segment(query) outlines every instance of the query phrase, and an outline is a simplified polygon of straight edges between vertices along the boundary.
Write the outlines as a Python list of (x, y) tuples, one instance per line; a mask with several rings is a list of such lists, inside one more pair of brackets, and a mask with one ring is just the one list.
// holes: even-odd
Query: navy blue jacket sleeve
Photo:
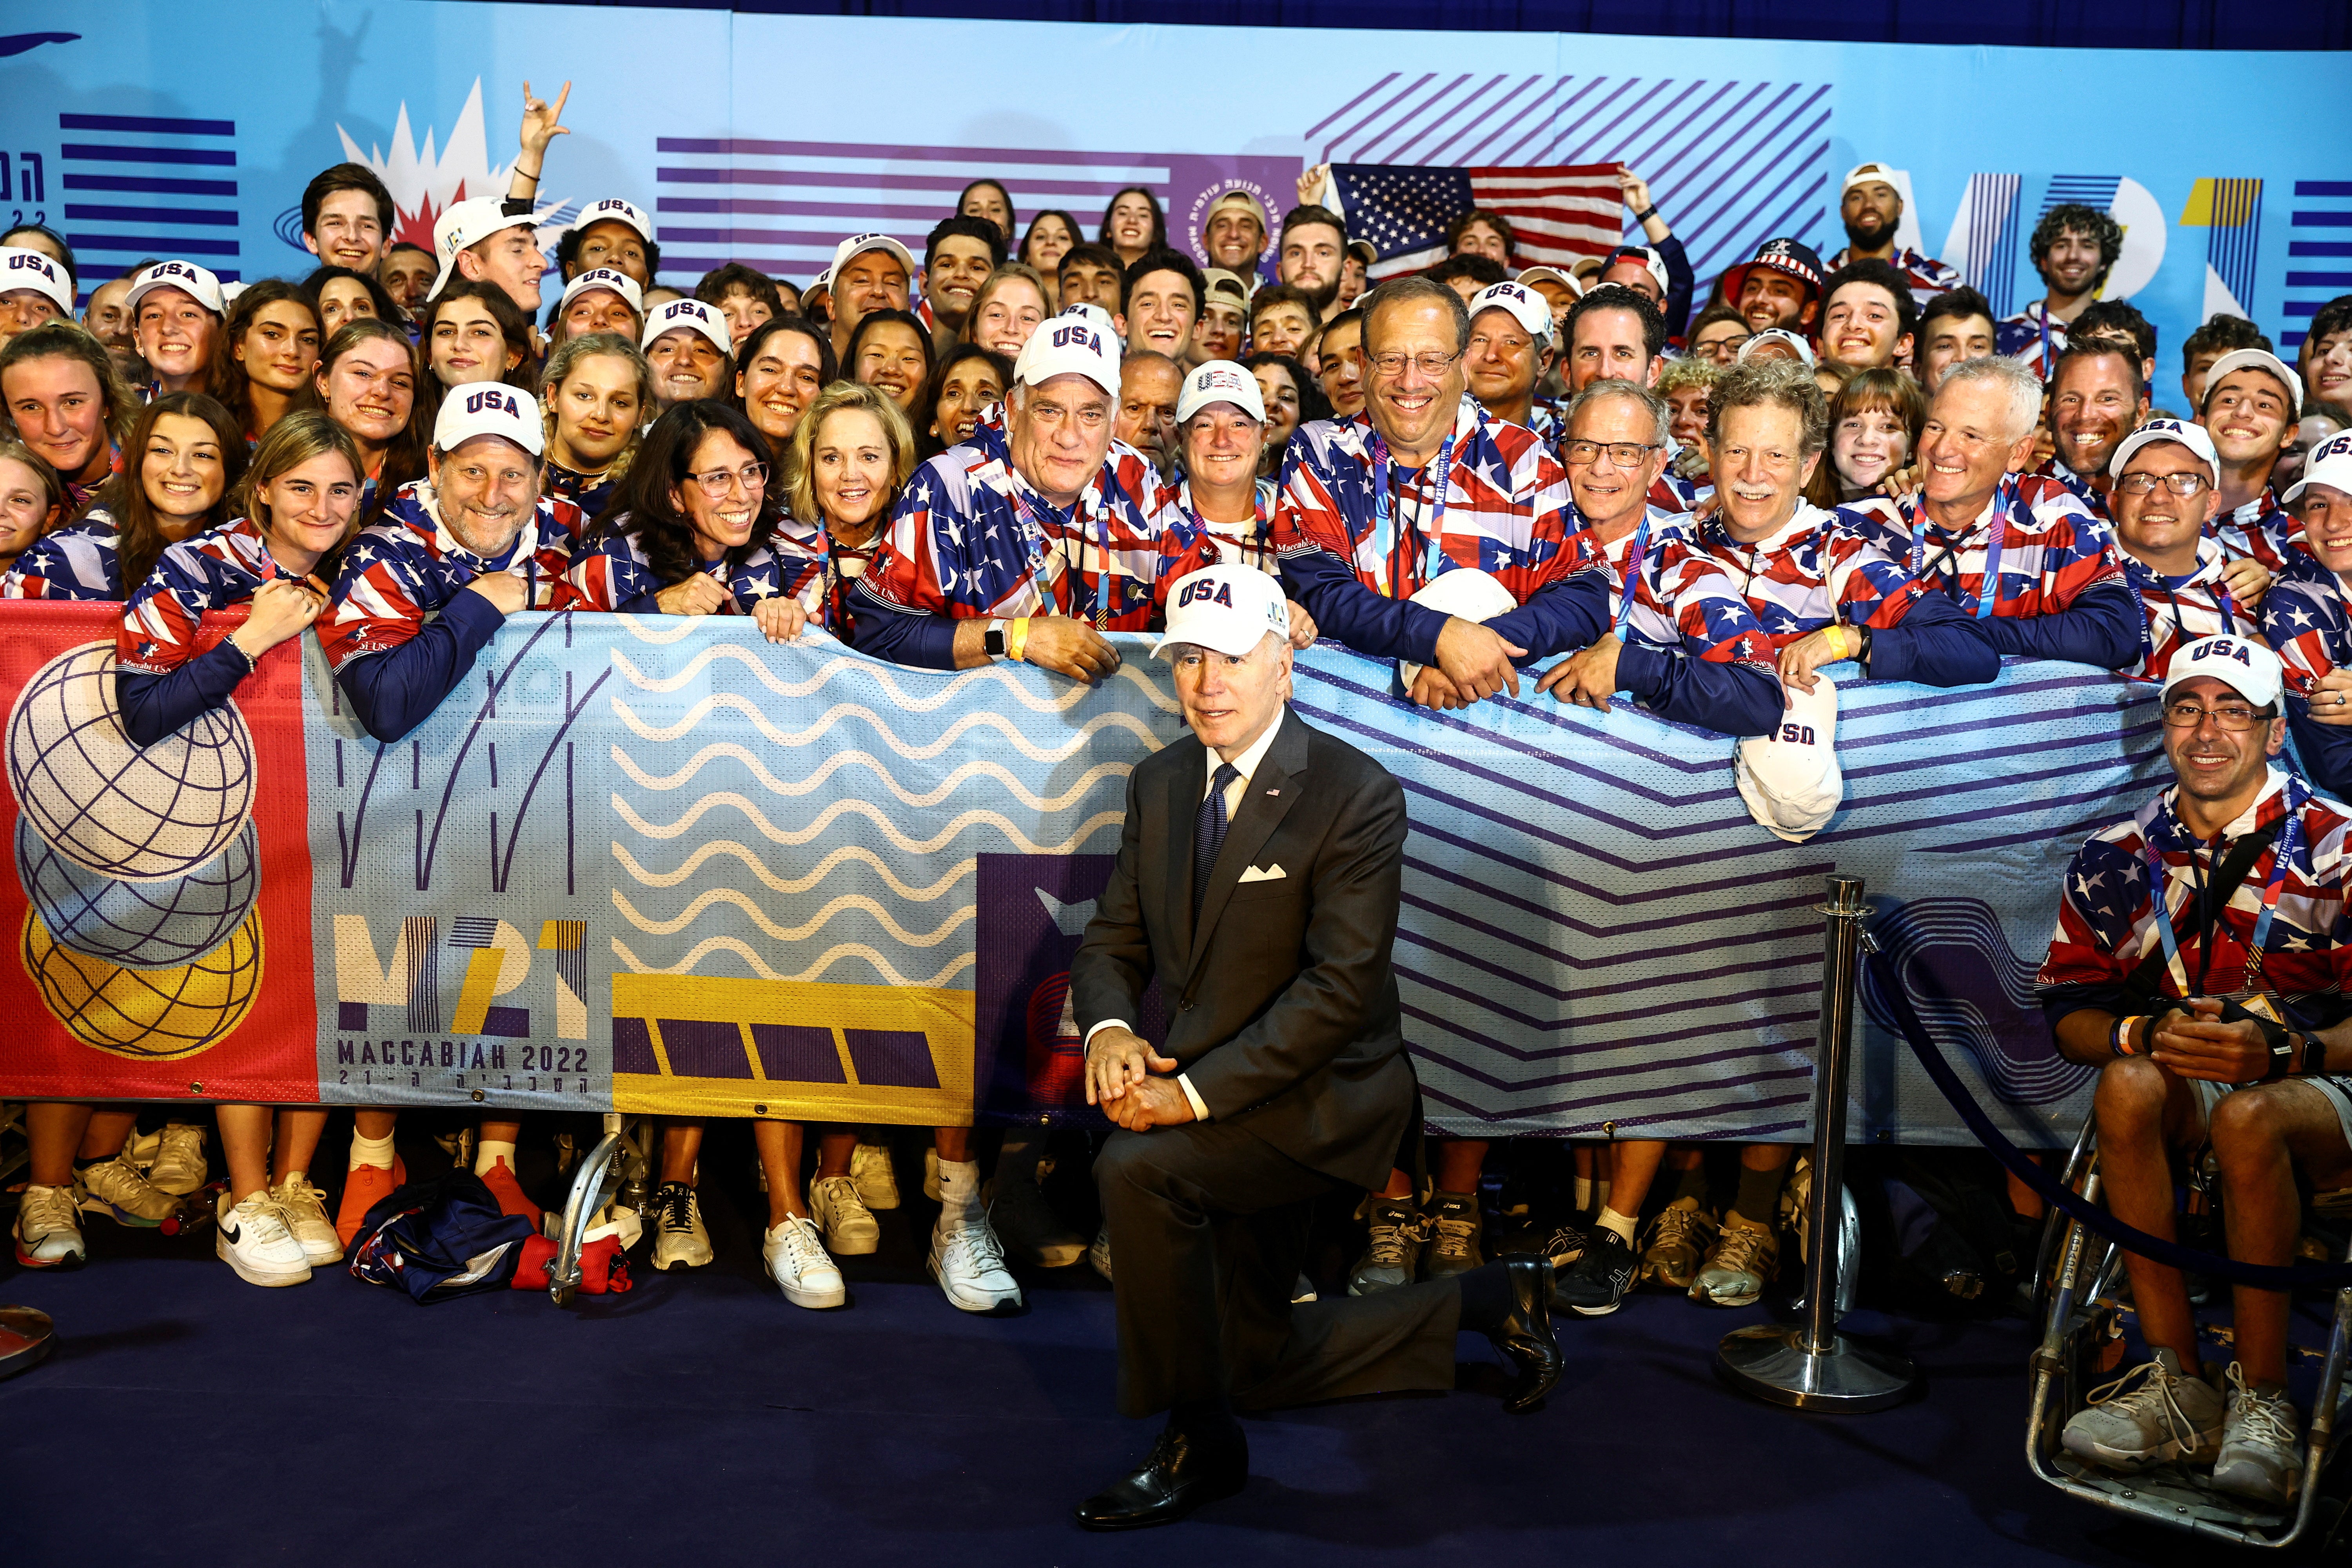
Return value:
[(1785, 712), (1785, 697), (1776, 677), (1749, 666), (1706, 660), (1628, 640), (1620, 651), (1617, 672), (1620, 689), (1633, 694), (1661, 717), (1731, 735), (1764, 734), (1777, 729)]
[(336, 672), (336, 679), (359, 722), (379, 742), (392, 743), (404, 738), (429, 717), (468, 672), (476, 656), (493, 637), (505, 618), (484, 595), (462, 591), (449, 600), (437, 617), (396, 648), (348, 659)]
[(1990, 682), (1999, 677), (2000, 656), (1981, 628), (1987, 624), (1972, 618), (1944, 594), (1932, 592), (1920, 595), (1897, 626), (1871, 631), (1871, 655), (1865, 674), (1872, 679), (1910, 681), (1931, 686), (1953, 687)]
[(873, 595), (860, 581), (846, 596), (852, 606), (856, 649), (889, 661), (911, 667), (950, 670), (955, 669), (954, 644), (957, 623), (952, 617), (905, 611)]
[(2082, 594), (2068, 610), (2038, 617), (1990, 616), (1979, 623), (1996, 653), (2072, 662), (2112, 671), (2132, 666), (2138, 654), (2145, 623), (2143, 606), (2128, 584), (2119, 580), (2098, 584)]
[(125, 670), (118, 671), (118, 704), (125, 731), (135, 745), (145, 748), (226, 701), (253, 666), (241, 650), (225, 637), (212, 648), (163, 675)]
[(1405, 659), (1423, 665), (1436, 664), (1436, 638), (1451, 616), (1409, 601), (1387, 598), (1364, 586), (1346, 563), (1326, 551), (1317, 550), (1283, 557), (1280, 569), (1291, 596), (1306, 606), (1323, 637), (1332, 638), (1359, 652), (1380, 658)]
[(1529, 650), (1522, 664), (1559, 653), (1589, 647), (1610, 628), (1609, 577), (1603, 573), (1585, 571), (1547, 584), (1522, 605), (1484, 624), (1511, 644)]
[(1680, 238), (1670, 233), (1654, 246), (1666, 267), (1668, 278), (1667, 294), (1663, 312), (1672, 333), (1678, 338), (1685, 332), (1695, 290), (1695, 271)]
[(2323, 794), (2340, 800), (2347, 789), (2352, 789), (2352, 727), (2326, 725), (2311, 721), (2309, 700), (2291, 693), (2286, 696), (2286, 711), (2295, 749), (2306, 771)]

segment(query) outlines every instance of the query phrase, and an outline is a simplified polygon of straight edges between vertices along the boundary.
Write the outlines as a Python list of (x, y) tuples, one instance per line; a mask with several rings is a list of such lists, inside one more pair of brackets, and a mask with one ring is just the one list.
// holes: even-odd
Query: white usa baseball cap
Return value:
[(1573, 295), (1581, 296), (1585, 291), (1585, 284), (1574, 276), (1558, 268), (1546, 265), (1539, 265), (1526, 268), (1517, 276), (1517, 282), (1531, 286), (1540, 280), (1550, 280), (1569, 289)]
[(1815, 368), (1816, 362), (1811, 347), (1803, 337), (1786, 329), (1775, 327), (1754, 334), (1743, 342), (1738, 352), (1736, 363), (1747, 363), (1765, 344), (1777, 342), (1788, 345), (1808, 369)]
[(2261, 349), (2242, 348), (2222, 354), (2208, 370), (2203, 401), (2210, 404), (2213, 392), (2228, 374), (2242, 368), (2260, 369), (2275, 377), (2288, 392), (2293, 405), (2289, 411), (2290, 418), (2301, 408), (2305, 395), (2304, 386), (2299, 374), (2274, 354)]
[(1154, 657), (1170, 658), (1178, 645), (1193, 645), (1234, 658), (1246, 657), (1269, 632), (1286, 642), (1291, 633), (1287, 599), (1277, 579), (1252, 566), (1235, 563), (1212, 566), (1189, 574), (1171, 586), (1164, 633), (1153, 648)]
[(1218, 403), (1230, 403), (1263, 425), (1265, 419), (1262, 393), (1254, 374), (1233, 361), (1207, 361), (1188, 374), (1180, 392), (1175, 416), (1181, 426), (1202, 409)]
[(68, 319), (74, 311), (74, 289), (55, 260), (44, 253), (25, 247), (0, 247), (0, 295), (26, 289), (42, 294)]
[(179, 289), (215, 315), (226, 315), (226, 303), (218, 279), (212, 271), (188, 261), (173, 259), (160, 261), (140, 272), (125, 296), (124, 308), (134, 312), (138, 302), (148, 293), (165, 287)]
[(614, 293), (633, 312), (642, 317), (644, 313), (643, 289), (635, 279), (616, 269), (598, 268), (583, 271), (565, 285), (558, 309), (560, 316), (579, 295), (600, 289)]
[(426, 299), (435, 300), (454, 277), (457, 254), (511, 227), (536, 228), (533, 216), (508, 215), (503, 198), (479, 197), (456, 202), (436, 219), (435, 226), (435, 247), (439, 268)]
[(1841, 196), (1858, 184), (1872, 183), (1883, 183), (1900, 191), (1895, 172), (1882, 163), (1872, 161), (1859, 164), (1847, 172), (1841, 183)]
[[(1477, 625), (1515, 609), (1518, 603), (1508, 588), (1491, 574), (1478, 568), (1457, 566), (1443, 571), (1411, 595), (1410, 602)], [(1400, 681), (1409, 689), (1424, 667), (1408, 660), (1398, 661)]]
[(583, 211), (573, 226), (574, 230), (583, 230), (596, 223), (605, 221), (619, 221), (629, 226), (649, 244), (656, 238), (653, 221), (644, 211), (626, 200), (619, 198), (605, 198), (592, 204)]
[(1539, 343), (1548, 342), (1555, 331), (1550, 304), (1538, 293), (1520, 281), (1506, 280), (1487, 287), (1473, 298), (1467, 311), (1473, 321), (1488, 309), (1502, 309)]
[(866, 233), (847, 237), (837, 245), (831, 263), (824, 276), (826, 281), (836, 276), (855, 258), (872, 250), (884, 250), (894, 256), (901, 264), (911, 279), (916, 270), (916, 261), (908, 247), (890, 236), (878, 233)]
[(2260, 709), (2278, 702), (2284, 687), (2283, 666), (2277, 655), (2259, 640), (2228, 634), (2200, 638), (2178, 649), (2172, 656), (2161, 693), (2168, 700), (2175, 687), (2191, 679), (2209, 677), (2223, 681)]
[(2282, 501), (2290, 505), (2312, 484), (2326, 485), (2352, 496), (2352, 429), (2331, 437), (2314, 447), (2307, 455), (2302, 477), (2284, 493)]
[(2168, 441), (2181, 444), (2204, 463), (2212, 482), (2218, 486), (2221, 478), (2217, 454), (2209, 433), (2200, 426), (2164, 416), (2151, 417), (2124, 437), (2112, 455), (2108, 468), (2110, 475), (2121, 477), (2131, 456), (2147, 446)]
[(1788, 705), (1780, 726), (1768, 733), (1742, 738), (1734, 752), (1735, 783), (1753, 818), (1773, 835), (1788, 842), (1801, 842), (1830, 822), (1843, 800), (1843, 776), (1835, 756), (1836, 685), (1829, 676), (1817, 673), (1816, 688), (1810, 693), (1791, 686), (1785, 689)]
[(1082, 374), (1115, 399), (1120, 393), (1120, 346), (1115, 333), (1095, 317), (1103, 314), (1095, 307), (1092, 315), (1074, 310), (1050, 318), (1034, 331), (1021, 350), (1014, 365), (1014, 384), (1034, 387), (1064, 374)]
[(697, 331), (716, 345), (722, 357), (731, 357), (734, 352), (731, 335), (725, 321), (714, 308), (698, 300), (686, 298), (668, 301), (659, 306), (646, 320), (639, 347), (648, 351), (656, 341), (672, 331)]
[(484, 383), (451, 387), (435, 420), (434, 447), (446, 455), (474, 437), (490, 436), (506, 438), (538, 458), (544, 447), (541, 406), (530, 393), (498, 383)]

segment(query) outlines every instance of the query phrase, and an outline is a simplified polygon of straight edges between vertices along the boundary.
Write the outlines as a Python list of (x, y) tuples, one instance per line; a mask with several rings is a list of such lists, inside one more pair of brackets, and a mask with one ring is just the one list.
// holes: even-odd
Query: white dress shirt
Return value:
[[(1223, 798), (1228, 825), (1235, 817), (1248, 787), (1286, 719), (1286, 708), (1283, 709), (1253, 743), (1230, 761), (1237, 774), (1224, 788)], [(1179, 1074), (1176, 1080), (1196, 1119), (1204, 1121), (1211, 1119), (1205, 1104), (1185, 1074)], [(1205, 752), (1202, 795), (1204, 801), (1218, 767), (1224, 763), (1213, 747)], [(1105, 1019), (1088, 1030), (1085, 1043), (1089, 1046), (1096, 1034), (1111, 1027), (1132, 1029), (1125, 1019)]]

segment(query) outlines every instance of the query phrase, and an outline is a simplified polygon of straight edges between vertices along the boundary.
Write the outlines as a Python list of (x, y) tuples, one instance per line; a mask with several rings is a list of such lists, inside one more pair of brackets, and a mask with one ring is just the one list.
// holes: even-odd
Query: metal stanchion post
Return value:
[(1836, 1283), (1838, 1279), (1846, 1105), (1853, 1010), (1864, 909), (1862, 879), (1832, 875), (1827, 880), (1822, 996), (1817, 1043), (1816, 1133), (1811, 1159), (1805, 1319), (1799, 1324), (1766, 1324), (1735, 1331), (1720, 1342), (1716, 1364), (1718, 1374), (1734, 1386), (1769, 1402), (1803, 1409), (1859, 1412), (1883, 1408), (1903, 1401), (1917, 1384), (1917, 1374), (1907, 1359), (1839, 1335)]

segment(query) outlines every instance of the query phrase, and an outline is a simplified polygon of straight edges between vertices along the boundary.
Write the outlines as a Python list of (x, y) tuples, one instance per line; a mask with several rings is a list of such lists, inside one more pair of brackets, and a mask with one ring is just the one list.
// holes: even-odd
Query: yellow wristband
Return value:
[(1842, 661), (1851, 657), (1851, 650), (1843, 625), (1832, 622), (1823, 629), (1832, 652), (1833, 661)]
[(1007, 640), (1007, 650), (1009, 658), (1017, 662), (1024, 661), (1025, 647), (1031, 623), (1029, 617), (1021, 617), (1011, 620)]

